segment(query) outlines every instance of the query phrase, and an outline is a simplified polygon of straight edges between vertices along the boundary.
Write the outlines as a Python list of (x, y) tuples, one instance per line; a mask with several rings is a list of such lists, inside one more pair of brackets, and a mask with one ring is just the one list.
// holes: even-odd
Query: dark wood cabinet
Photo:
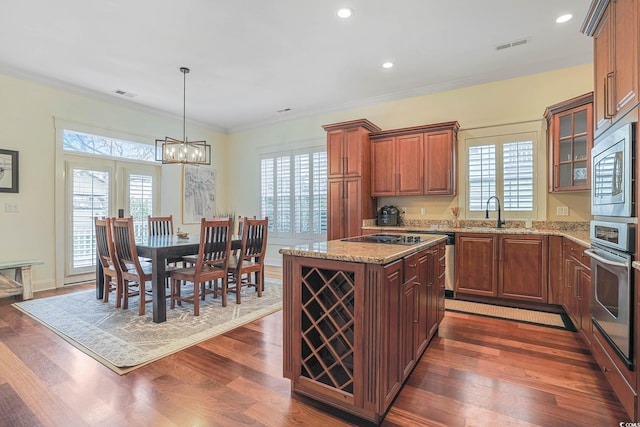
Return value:
[(582, 27), (582, 32), (594, 38), (594, 133), (596, 137), (601, 134), (620, 118), (638, 104), (638, 42), (640, 17), (637, 0), (593, 0)]
[(377, 196), (425, 195), (455, 195), (457, 191), (457, 134), (459, 127), (458, 122), (448, 122), (414, 127), (374, 132), (369, 136), (372, 142), (372, 195)]
[(322, 126), (327, 132), (328, 179), (328, 205), (327, 234), (328, 240), (332, 240), (360, 235), (363, 219), (370, 219), (375, 217), (375, 203), (371, 196), (371, 149), (369, 137), (370, 132), (381, 130), (366, 119), (351, 121)]
[(564, 289), (563, 308), (576, 328), (581, 334), (586, 342), (590, 345), (592, 338), (592, 326), (590, 310), (591, 294), (591, 281), (590, 258), (583, 253), (586, 248), (564, 237), (563, 242), (564, 282)]
[[(439, 276), (439, 270), (435, 263), (438, 251), (438, 243), (385, 265), (349, 262), (289, 255), (283, 255), (283, 262), (284, 376), (291, 380), (293, 391), (356, 415), (372, 422), (379, 423), (424, 351), (438, 327), (437, 307), (441, 306), (440, 293), (431, 291), (434, 276)], [(433, 306), (436, 313), (429, 313)]]
[(547, 292), (548, 250), (548, 237), (529, 235), (500, 235), (480, 233), (471, 234), (465, 233), (456, 233), (456, 274), (455, 293), (487, 297), (544, 303), (548, 302)]
[(456, 252), (455, 259), (455, 291), (457, 295), (459, 293), (477, 295), (487, 297), (497, 297), (497, 242), (498, 236), (493, 234), (478, 234), (456, 233), (456, 237), (455, 248)]
[(328, 240), (332, 240), (361, 235), (362, 221), (363, 221), (365, 209), (367, 209), (368, 214), (372, 215), (372, 209), (369, 205), (368, 198), (362, 194), (363, 190), (363, 183), (360, 177), (350, 178), (337, 180), (333, 179), (328, 181), (328, 228), (327, 232), (328, 236)]
[(428, 195), (457, 195), (457, 133), (458, 127), (452, 124), (449, 129), (435, 130), (429, 132), (425, 132), (423, 138), (423, 173), (424, 177), (423, 184), (423, 194)]
[(547, 121), (547, 135), (550, 156), (549, 161), (549, 191), (554, 192), (583, 190), (588, 190), (590, 186), (590, 172), (591, 167), (590, 152), (593, 145), (593, 115), (592, 111), (593, 99), (593, 92), (588, 93), (548, 107), (545, 111), (544, 115)]
[(498, 296), (502, 298), (513, 299), (541, 303), (547, 303), (548, 242), (547, 236), (506, 235), (499, 238), (499, 269)]
[(372, 138), (371, 157), (373, 174), (372, 179), (372, 196), (381, 196), (418, 195), (422, 194), (422, 134), (392, 136), (378, 139)]

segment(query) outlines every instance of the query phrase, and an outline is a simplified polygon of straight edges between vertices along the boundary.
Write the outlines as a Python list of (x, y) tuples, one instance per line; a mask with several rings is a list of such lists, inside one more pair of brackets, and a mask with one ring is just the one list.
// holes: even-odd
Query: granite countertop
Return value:
[(462, 233), (511, 234), (536, 235), (546, 235), (566, 237), (578, 244), (590, 248), (591, 242), (588, 229), (584, 231), (583, 227), (578, 229), (536, 228), (515, 228), (475, 227), (471, 226), (454, 228), (446, 226), (438, 226), (437, 228), (406, 225), (401, 226), (389, 226), (385, 227), (377, 226), (362, 226), (363, 230), (369, 230), (379, 232), (388, 232), (405, 233), (409, 231), (449, 232)]
[(352, 262), (374, 264), (387, 264), (401, 258), (429, 247), (446, 239), (446, 235), (428, 235), (408, 234), (408, 236), (419, 236), (422, 241), (410, 245), (400, 244), (367, 243), (359, 242), (350, 242), (341, 240), (337, 240), (300, 245), (289, 248), (282, 248), (279, 252), (284, 255), (290, 255), (303, 257)]

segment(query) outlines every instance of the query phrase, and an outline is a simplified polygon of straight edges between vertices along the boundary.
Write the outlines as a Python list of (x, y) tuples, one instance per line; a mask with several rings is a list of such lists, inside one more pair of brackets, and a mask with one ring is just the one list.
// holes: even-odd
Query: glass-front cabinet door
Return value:
[(584, 95), (564, 102), (548, 108), (545, 114), (548, 124), (548, 134), (550, 158), (549, 183), (549, 191), (554, 192), (584, 190), (590, 190), (590, 153), (593, 142), (592, 93)]

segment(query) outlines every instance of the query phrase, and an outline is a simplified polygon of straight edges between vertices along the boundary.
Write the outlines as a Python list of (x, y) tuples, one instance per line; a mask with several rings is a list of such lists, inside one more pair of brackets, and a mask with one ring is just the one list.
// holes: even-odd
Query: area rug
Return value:
[(575, 328), (566, 314), (552, 313), (534, 310), (516, 308), (490, 304), (472, 302), (447, 298), (445, 301), (445, 309), (449, 311), (479, 315), (487, 317), (498, 318), (539, 325), (568, 330), (575, 331)]
[[(172, 310), (167, 307), (167, 321), (159, 324), (152, 321), (152, 305), (148, 302), (145, 316), (138, 316), (138, 297), (129, 299), (129, 310), (116, 309), (112, 298), (109, 304), (95, 298), (95, 290), (82, 291), (51, 297), (20, 302), (13, 305), (59, 335), (70, 343), (121, 375), (144, 365), (282, 309), (282, 287), (280, 281), (266, 279), (262, 298), (258, 297), (253, 287), (243, 292), (241, 305), (235, 304), (235, 294), (229, 294), (227, 307), (222, 307), (220, 297), (214, 300), (210, 294), (200, 305), (200, 316), (193, 316), (193, 304), (184, 303)], [(186, 288), (182, 294), (187, 294)]]

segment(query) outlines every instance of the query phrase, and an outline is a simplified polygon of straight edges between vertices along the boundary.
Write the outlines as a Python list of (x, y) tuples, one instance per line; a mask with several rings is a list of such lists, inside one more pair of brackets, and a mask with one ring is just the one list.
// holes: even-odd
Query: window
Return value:
[(153, 214), (153, 176), (133, 173), (129, 173), (128, 200), (129, 213), (133, 218), (135, 235), (144, 236), (148, 235), (148, 216)]
[(326, 238), (327, 224), (327, 156), (325, 148), (308, 150), (276, 153), (261, 156), (261, 217), (269, 217), (269, 230), (274, 238), (287, 238), (301, 240), (317, 240)]
[(155, 162), (155, 147), (151, 145), (105, 137), (67, 130), (63, 130), (63, 150), (70, 152), (74, 152), (126, 159), (135, 160), (151, 161)]
[[(467, 165), (468, 181), (467, 196), (468, 218), (483, 218), (487, 205), (487, 200), (492, 196), (497, 196), (501, 202), (501, 207), (506, 217), (515, 218), (532, 218), (536, 217), (535, 200), (535, 134), (530, 133), (481, 138), (467, 139)], [(492, 199), (488, 206), (489, 210), (497, 210), (496, 200)]]

